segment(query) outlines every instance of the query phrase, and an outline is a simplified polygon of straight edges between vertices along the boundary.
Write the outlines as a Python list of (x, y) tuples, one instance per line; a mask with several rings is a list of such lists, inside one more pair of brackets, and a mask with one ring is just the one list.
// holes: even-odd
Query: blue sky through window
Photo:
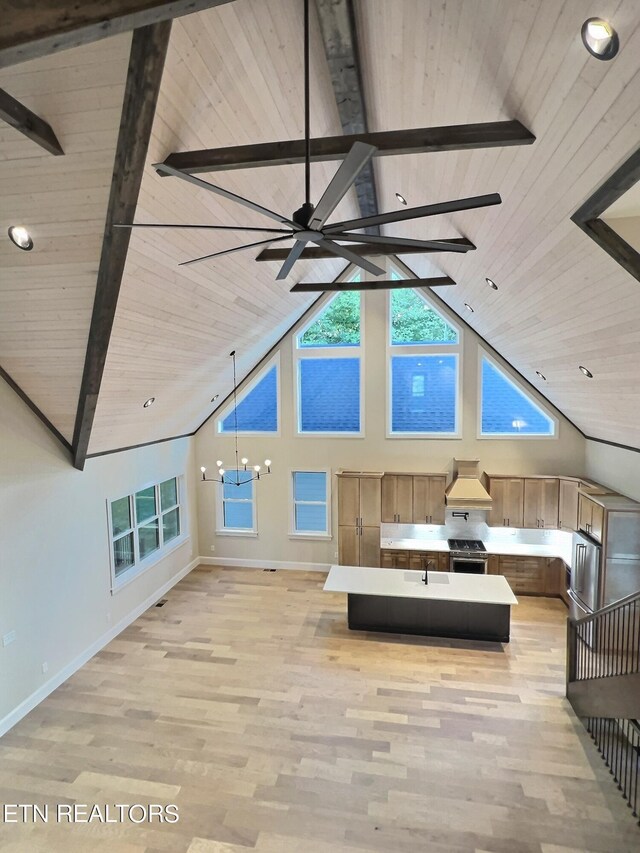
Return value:
[[(277, 385), (277, 366), (274, 364), (257, 383), (239, 402), (237, 408), (238, 430), (242, 432), (278, 432)], [(220, 433), (232, 433), (234, 429), (234, 413), (232, 408), (229, 413), (220, 423)]]

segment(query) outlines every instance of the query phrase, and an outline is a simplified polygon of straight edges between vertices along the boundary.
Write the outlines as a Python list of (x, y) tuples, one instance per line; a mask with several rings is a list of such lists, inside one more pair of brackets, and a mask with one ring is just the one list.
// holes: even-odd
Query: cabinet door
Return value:
[(391, 523), (396, 522), (397, 486), (397, 477), (393, 475), (385, 475), (381, 479), (381, 520), (385, 523)]
[(359, 529), (353, 525), (339, 525), (338, 534), (339, 564), (344, 565), (356, 566), (360, 565), (360, 542)]
[(384, 568), (394, 568), (394, 553), (396, 552), (386, 549), (382, 549), (380, 556), (380, 566)]
[(592, 524), (593, 504), (588, 498), (583, 495), (579, 495), (578, 502), (578, 529), (589, 533)]
[(524, 482), (522, 478), (510, 478), (505, 480), (504, 509), (507, 526), (514, 527), (522, 527), (524, 524)]
[(590, 531), (591, 535), (601, 542), (602, 541), (604, 522), (604, 508), (598, 504), (592, 503), (592, 518)]
[(449, 561), (449, 552), (440, 552), (438, 558), (438, 570), (442, 572), (447, 572), (450, 570)]
[(558, 525), (560, 528), (574, 531), (578, 529), (578, 482), (570, 480), (560, 480), (559, 487), (559, 518)]
[(414, 524), (423, 524), (428, 523), (430, 502), (429, 492), (430, 482), (430, 478), (425, 476), (413, 476), (413, 502), (412, 519)]
[(504, 575), (515, 594), (544, 594), (546, 582), (545, 572), (546, 562), (544, 558), (539, 559), (534, 557), (510, 557), (500, 556), (500, 573)]
[(359, 563), (354, 564), (363, 566), (376, 567), (380, 567), (380, 527), (365, 527), (360, 528), (359, 545)]
[(489, 513), (489, 520), (488, 522), (490, 526), (502, 526), (506, 525), (505, 501), (505, 480), (497, 478), (491, 478), (489, 484), (489, 492), (492, 499), (492, 504)]
[(368, 527), (375, 526), (379, 529), (381, 517), (381, 478), (377, 477), (362, 477), (360, 480), (360, 499), (359, 516), (361, 519), (361, 525)]
[(536, 528), (540, 526), (543, 485), (542, 480), (528, 478), (524, 480), (524, 508), (523, 517), (524, 527), (531, 528)]
[(488, 560), (488, 568), (487, 573), (489, 574), (496, 575), (500, 574), (500, 568), (499, 561), (500, 559), (498, 555), (489, 555)]
[(433, 476), (429, 478), (429, 486), (427, 512), (426, 515), (431, 519), (429, 523), (441, 525), (445, 523), (445, 495), (446, 477)]
[(545, 594), (552, 596), (561, 595), (565, 574), (563, 561), (557, 558), (549, 558), (546, 560), (545, 585)]
[(357, 477), (338, 477), (338, 525), (344, 525), (357, 526), (360, 513), (360, 479)]
[(541, 492), (541, 496), (540, 513), (539, 517), (540, 521), (540, 526), (549, 529), (558, 527), (559, 507), (559, 481), (555, 478), (547, 478), (540, 481), (542, 485)]
[(412, 570), (419, 570), (424, 571), (425, 565), (426, 555), (421, 552), (411, 552), (409, 560), (409, 568)]
[(396, 496), (396, 512), (399, 523), (412, 523), (413, 517), (413, 476), (396, 476), (397, 483)]

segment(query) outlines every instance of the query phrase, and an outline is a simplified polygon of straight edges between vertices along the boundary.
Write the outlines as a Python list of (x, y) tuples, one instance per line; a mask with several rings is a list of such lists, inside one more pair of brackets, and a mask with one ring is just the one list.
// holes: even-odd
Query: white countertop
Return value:
[(501, 575), (484, 575), (438, 572), (428, 572), (429, 584), (425, 585), (421, 580), (423, 572), (355, 566), (332, 565), (324, 587), (324, 591), (391, 597), (428, 599), (483, 604), (513, 605), (518, 603), (505, 577)]
[[(519, 542), (483, 540), (488, 554), (493, 555), (546, 557), (563, 559), (566, 564), (571, 565), (572, 545), (569, 537), (566, 545), (556, 544), (531, 544)], [(450, 551), (447, 541), (442, 539), (382, 538), (380, 548), (394, 550), (446, 552)]]

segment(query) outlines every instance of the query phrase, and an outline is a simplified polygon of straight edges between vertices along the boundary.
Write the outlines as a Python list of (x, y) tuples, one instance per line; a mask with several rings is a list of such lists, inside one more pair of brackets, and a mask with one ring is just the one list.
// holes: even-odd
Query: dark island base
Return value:
[(508, 643), (510, 638), (510, 605), (459, 602), (356, 594), (350, 593), (348, 597), (348, 629), (464, 639), (481, 640)]

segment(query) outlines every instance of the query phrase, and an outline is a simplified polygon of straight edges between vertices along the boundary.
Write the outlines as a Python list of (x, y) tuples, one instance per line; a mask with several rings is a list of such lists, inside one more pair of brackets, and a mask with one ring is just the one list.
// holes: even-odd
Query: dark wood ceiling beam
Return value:
[(325, 283), (298, 283), (291, 288), (290, 292), (306, 292), (361, 291), (370, 291), (403, 289), (419, 287), (453, 286), (457, 283), (448, 276), (401, 280), (392, 279), (369, 281), (349, 281)]
[[(347, 135), (368, 133), (368, 125), (361, 62), (353, 4), (352, 0), (315, 0), (331, 81), (343, 131)], [(371, 160), (356, 178), (355, 189), (362, 217), (379, 213), (377, 189), (373, 164)], [(380, 234), (379, 226), (366, 230), (372, 234)]]
[(164, 22), (135, 30), (133, 34), (118, 140), (117, 144), (92, 316), (73, 439), (74, 465), (82, 471), (86, 458), (127, 254), (132, 229), (112, 227), (115, 222), (133, 221), (146, 160), (147, 152), (170, 34), (171, 21)]
[[(389, 237), (389, 244), (378, 244), (374, 245), (366, 244), (349, 244), (349, 250), (362, 257), (389, 255), (398, 251), (398, 246)], [(335, 255), (328, 250), (318, 247), (306, 247), (300, 256), (300, 260), (312, 260), (329, 258), (335, 260)], [(256, 257), (256, 261), (284, 261), (288, 255), (289, 249), (265, 249)], [(426, 249), (407, 246), (402, 248), (401, 254), (426, 254), (443, 251), (436, 249)], [(465, 238), (445, 238), (447, 242), (468, 247), (469, 250), (475, 250), (476, 246), (469, 240)]]
[[(532, 144), (536, 138), (518, 121), (507, 121), (364, 133), (311, 139), (311, 162), (321, 162), (343, 159), (355, 141), (361, 141), (376, 147), (375, 157), (434, 152)], [(305, 141), (300, 139), (176, 153), (170, 154), (163, 163), (174, 168), (193, 174), (202, 172), (225, 171), (279, 165), (304, 163)]]
[(24, 391), (0, 365), (0, 376), (12, 389), (55, 437), (70, 455), (72, 452), (72, 446), (68, 441), (53, 424)]
[(0, 0), (0, 68), (41, 56), (93, 42), (103, 38), (227, 3), (234, 0), (94, 0), (84, 3), (67, 0)]
[(5, 91), (0, 88), (0, 119), (8, 124), (55, 156), (64, 155), (64, 152), (54, 132), (49, 124)]

